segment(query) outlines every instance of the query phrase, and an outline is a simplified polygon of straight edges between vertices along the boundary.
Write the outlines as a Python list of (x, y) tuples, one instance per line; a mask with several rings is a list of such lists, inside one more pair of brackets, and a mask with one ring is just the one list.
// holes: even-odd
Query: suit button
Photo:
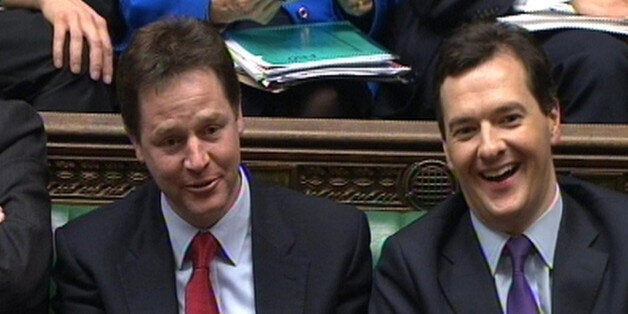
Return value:
[(309, 10), (304, 6), (303, 6), (299, 8), (297, 12), (298, 16), (303, 20), (307, 20), (309, 17)]

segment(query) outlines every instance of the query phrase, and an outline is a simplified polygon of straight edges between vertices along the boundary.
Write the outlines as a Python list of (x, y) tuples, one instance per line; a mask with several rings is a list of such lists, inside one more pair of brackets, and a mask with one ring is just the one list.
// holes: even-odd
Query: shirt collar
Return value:
[[(558, 185), (554, 199), (548, 210), (534, 223), (523, 233), (530, 239), (546, 265), (551, 269), (553, 269), (555, 249), (563, 210), (563, 204)], [(492, 274), (494, 275), (501, 256), (502, 250), (510, 236), (504, 233), (491, 229), (487, 226), (475, 215), (473, 209), (470, 213), (473, 227), (477, 235), (486, 260), (490, 268)]]
[[(242, 179), (239, 193), (233, 205), (221, 219), (213, 226), (209, 230), (219, 243), (224, 253), (225, 258), (235, 266), (240, 258), (246, 236), (250, 231), (250, 194), (249, 181), (242, 168), (240, 168), (239, 172)], [(161, 208), (167, 227), (177, 269), (182, 269), (186, 251), (193, 238), (200, 230), (190, 224), (177, 215), (173, 210), (169, 204), (167, 196), (162, 192), (161, 195)]]

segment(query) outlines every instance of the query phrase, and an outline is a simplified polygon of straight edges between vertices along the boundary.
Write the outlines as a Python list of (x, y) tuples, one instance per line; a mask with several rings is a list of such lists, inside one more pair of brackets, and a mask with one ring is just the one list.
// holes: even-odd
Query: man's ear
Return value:
[(238, 130), (238, 134), (241, 136), (242, 136), (245, 128), (245, 124), (242, 113), (242, 110), (240, 110), (238, 114), (238, 116), (236, 122)]
[(443, 139), (441, 139), (442, 146), (446, 159), (447, 166), (453, 173), (454, 168), (450, 158), (448, 150), (446, 141)]
[(560, 108), (559, 103), (557, 99), (554, 99), (555, 104), (553, 108), (548, 115), (549, 121), (549, 129), (551, 138), (550, 141), (552, 145), (559, 144), (562, 133), (562, 126), (561, 121)]
[(137, 160), (143, 163), (144, 161), (143, 151), (140, 143), (135, 136), (133, 136), (129, 135), (129, 138), (133, 146), (135, 153)]

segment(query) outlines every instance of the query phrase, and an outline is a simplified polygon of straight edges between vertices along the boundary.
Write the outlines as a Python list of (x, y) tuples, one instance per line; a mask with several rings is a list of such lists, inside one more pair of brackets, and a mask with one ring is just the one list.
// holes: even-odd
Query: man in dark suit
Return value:
[(50, 226), (50, 202), (46, 188), (48, 173), (46, 159), (45, 134), (41, 119), (35, 110), (22, 101), (7, 101), (1, 100), (0, 105), (0, 179), (0, 313), (48, 313), (49, 276), (52, 253), (52, 234)]
[[(136, 35), (129, 50), (121, 57), (116, 78), (124, 123), (139, 160), (145, 163), (154, 180), (122, 200), (74, 220), (56, 231), (57, 260), (54, 273), (58, 293), (53, 300), (53, 307), (61, 312), (156, 313), (210, 313), (208, 309), (198, 309), (199, 304), (224, 313), (358, 313), (366, 311), (371, 284), (370, 235), (365, 215), (357, 209), (328, 200), (305, 196), (283, 188), (268, 186), (254, 180), (240, 164), (240, 135), (245, 128), (241, 113), (239, 86), (230, 56), (219, 34), (206, 22), (190, 19), (168, 19), (144, 27)], [(217, 250), (208, 267), (203, 254)]]
[[(401, 63), (412, 66), (415, 80), (409, 84), (380, 84), (375, 93), (373, 115), (382, 118), (434, 120), (436, 102), (431, 84), (437, 51), (443, 40), (464, 23), (511, 15), (534, 10), (561, 10), (584, 15), (626, 18), (628, 14), (628, 4), (622, 1), (578, 0), (573, 1), (561, 0), (546, 1), (518, 0), (401, 0), (392, 13), (387, 26), (378, 40), (389, 49), (399, 55)], [(581, 29), (562, 29), (534, 32), (535, 36), (541, 43), (552, 65), (552, 71), (559, 88), (558, 94), (563, 112), (563, 123), (628, 123), (628, 75), (628, 46), (624, 35)]]
[(435, 82), (440, 101), (438, 119), (448, 164), (458, 180), (461, 192), (451, 197), (423, 218), (400, 231), (387, 240), (374, 276), (374, 287), (369, 309), (373, 313), (626, 313), (628, 306), (628, 247), (628, 212), (625, 207), (628, 197), (621, 193), (608, 191), (574, 179), (557, 179), (550, 149), (560, 138), (560, 114), (547, 59), (525, 31), (499, 24), (476, 24), (462, 29), (445, 42), (439, 56)]

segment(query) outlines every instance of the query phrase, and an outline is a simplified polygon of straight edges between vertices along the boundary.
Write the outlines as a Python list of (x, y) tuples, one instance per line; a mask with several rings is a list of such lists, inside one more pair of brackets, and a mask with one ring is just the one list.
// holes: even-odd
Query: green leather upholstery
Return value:
[(384, 241), (391, 235), (403, 227), (421, 217), (428, 212), (424, 211), (405, 211), (401, 212), (395, 211), (366, 211), (367, 217), (369, 222), (371, 233), (371, 250), (373, 257), (373, 262), (375, 266), (379, 258)]
[(99, 206), (93, 205), (67, 204), (63, 204), (53, 203), (52, 208), (51, 218), (51, 222), (53, 230), (63, 225), (67, 222), (84, 214), (89, 212)]
[[(366, 211), (371, 231), (371, 248), (374, 264), (378, 261), (382, 246), (386, 238), (404, 226), (424, 215), (426, 211)], [(64, 204), (55, 203), (52, 207), (52, 227), (56, 228), (75, 218), (84, 214), (96, 208), (96, 205)]]

